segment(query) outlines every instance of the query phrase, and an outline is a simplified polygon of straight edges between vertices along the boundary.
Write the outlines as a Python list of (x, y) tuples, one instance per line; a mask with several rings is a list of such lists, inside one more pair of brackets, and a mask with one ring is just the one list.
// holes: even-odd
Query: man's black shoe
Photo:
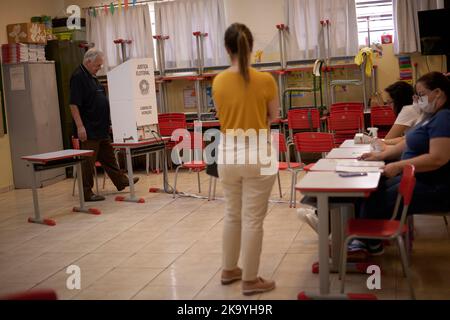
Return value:
[[(117, 188), (118, 191), (122, 191), (123, 190), (127, 187), (129, 186), (129, 181), (127, 180), (125, 184), (120, 187)], [(139, 181), (139, 177), (134, 177), (133, 180), (134, 184), (135, 184)]]
[(85, 197), (85, 201), (88, 202), (104, 201), (105, 199), (105, 197), (100, 195), (96, 195), (94, 194), (89, 197)]

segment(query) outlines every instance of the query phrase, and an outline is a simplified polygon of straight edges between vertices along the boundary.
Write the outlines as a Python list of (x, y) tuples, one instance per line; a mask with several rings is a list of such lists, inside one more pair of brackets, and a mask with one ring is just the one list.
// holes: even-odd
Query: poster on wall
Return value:
[(21, 91), (26, 89), (25, 82), (25, 74), (24, 67), (22, 64), (21, 66), (13, 67), (10, 68), (10, 75), (11, 91)]
[(401, 80), (406, 82), (412, 85), (413, 83), (413, 71), (412, 67), (411, 58), (410, 56), (399, 56), (400, 79)]
[(189, 109), (196, 108), (197, 106), (197, 99), (195, 89), (191, 88), (185, 88), (183, 91), (183, 96), (184, 108)]
[(206, 89), (207, 105), (207, 107), (211, 109), (214, 108), (215, 108), (213, 99), (212, 94), (212, 87), (210, 86), (209, 85)]

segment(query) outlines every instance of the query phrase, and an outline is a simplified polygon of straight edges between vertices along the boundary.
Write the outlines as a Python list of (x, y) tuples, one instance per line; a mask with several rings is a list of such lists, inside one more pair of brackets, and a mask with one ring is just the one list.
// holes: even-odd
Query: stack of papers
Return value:
[(28, 62), (29, 60), (29, 52), (28, 45), (26, 44), (22, 44), (18, 43), (16, 44), (6, 44), (2, 45), (2, 63), (7, 64), (19, 63), (24, 62)]
[(29, 47), (29, 61), (34, 62), (46, 61), (45, 54), (45, 46), (43, 45), (30, 44)]
[(336, 167), (336, 171), (339, 172), (381, 172), (384, 170), (380, 169), (386, 165), (383, 161), (373, 161), (353, 160), (338, 160)]

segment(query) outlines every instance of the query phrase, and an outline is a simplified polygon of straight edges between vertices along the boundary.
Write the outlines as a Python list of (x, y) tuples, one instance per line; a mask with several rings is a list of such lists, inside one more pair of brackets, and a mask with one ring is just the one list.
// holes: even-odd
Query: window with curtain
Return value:
[(98, 9), (94, 15), (88, 8), (86, 13), (87, 21), (86, 19), (87, 38), (89, 42), (93, 42), (96, 48), (104, 52), (105, 56), (105, 61), (103, 71), (105, 73), (114, 67), (120, 64), (121, 58), (121, 50), (119, 45), (116, 45), (112, 42), (117, 39), (128, 39), (133, 41), (128, 47), (128, 54), (129, 58), (153, 58), (154, 51), (153, 46), (151, 22), (148, 5), (143, 5), (129, 6), (126, 10), (123, 6), (119, 11), (116, 6), (114, 12)]
[(373, 43), (381, 43), (381, 36), (384, 34), (394, 35), (393, 7), (392, 0), (356, 0), (356, 9), (358, 24), (358, 31), (359, 45), (369, 46)]
[(443, 1), (435, 0), (393, 0), (393, 11), (394, 17), (395, 37), (396, 41), (394, 42), (395, 54), (420, 52), (420, 36), (418, 20), (418, 11), (430, 10), (443, 8)]
[(197, 66), (197, 57), (196, 40), (192, 32), (199, 31), (210, 34), (205, 38), (204, 47), (205, 66), (215, 66), (226, 65), (228, 62), (226, 52), (223, 46), (223, 36), (226, 28), (224, 4), (222, 0), (176, 0), (155, 3), (156, 33), (160, 35), (167, 35), (171, 38), (165, 42), (165, 52), (166, 68), (189, 68)]
[(290, 29), (288, 56), (288, 60), (299, 60), (325, 58), (324, 45), (324, 30), (321, 26), (320, 21), (327, 19), (331, 21), (330, 37), (331, 57), (340, 57), (357, 55), (358, 49), (358, 41), (357, 22), (355, 0), (285, 0), (285, 4), (287, 19), (287, 23)]

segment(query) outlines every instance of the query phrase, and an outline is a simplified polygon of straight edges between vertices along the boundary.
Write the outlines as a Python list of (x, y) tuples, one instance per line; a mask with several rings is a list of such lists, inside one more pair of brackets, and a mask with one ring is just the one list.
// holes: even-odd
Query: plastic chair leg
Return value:
[(278, 184), (279, 188), (279, 193), (281, 199), (282, 197), (282, 193), (281, 184), (279, 170), (277, 173)]
[(409, 267), (408, 266), (406, 251), (404, 242), (402, 237), (398, 235), (397, 240), (397, 241), (401, 257), (402, 265), (404, 273), (407, 279), (410, 293), (412, 299), (415, 300), (415, 294), (414, 289), (412, 283), (412, 279)]

